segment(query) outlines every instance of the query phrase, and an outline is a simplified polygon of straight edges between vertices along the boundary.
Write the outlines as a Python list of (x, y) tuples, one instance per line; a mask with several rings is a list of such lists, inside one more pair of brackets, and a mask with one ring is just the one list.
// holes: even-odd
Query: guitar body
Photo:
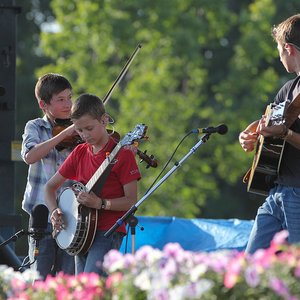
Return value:
[(78, 203), (76, 198), (76, 194), (72, 188), (66, 188), (60, 195), (58, 199), (58, 207), (63, 211), (64, 228), (57, 234), (55, 238), (57, 243), (60, 248), (65, 250), (68, 254), (73, 255), (84, 255), (89, 249), (93, 242), (95, 235), (97, 227), (98, 219), (98, 209), (89, 208)]
[[(256, 146), (256, 150), (251, 169), (248, 171), (244, 177), (244, 182), (248, 183), (247, 187), (247, 191), (249, 192), (266, 196), (274, 184), (274, 180), (276, 177), (279, 171), (282, 155), (285, 143), (282, 139), (276, 138), (264, 138), (264, 136), (260, 135)], [(268, 105), (265, 112), (267, 119), (266, 123), (270, 126), (273, 125), (279, 125), (283, 123), (284, 119), (284, 112), (286, 108), (286, 103), (282, 103), (276, 106), (272, 104)]]
[(280, 165), (285, 142), (281, 139), (267, 139), (262, 136), (260, 136), (257, 146), (256, 153), (250, 171), (248, 182), (247, 191), (249, 192), (266, 196), (274, 184), (274, 180), (279, 172)]

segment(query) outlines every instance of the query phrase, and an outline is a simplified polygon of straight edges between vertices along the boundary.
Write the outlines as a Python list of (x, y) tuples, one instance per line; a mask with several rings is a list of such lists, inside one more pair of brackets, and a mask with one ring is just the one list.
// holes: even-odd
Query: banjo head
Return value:
[(71, 188), (66, 188), (61, 194), (59, 198), (58, 205), (63, 212), (64, 228), (58, 233), (56, 237), (56, 241), (58, 245), (61, 249), (67, 249), (71, 245), (76, 233), (77, 224), (78, 216), (78, 208), (79, 204), (76, 199), (76, 195)]

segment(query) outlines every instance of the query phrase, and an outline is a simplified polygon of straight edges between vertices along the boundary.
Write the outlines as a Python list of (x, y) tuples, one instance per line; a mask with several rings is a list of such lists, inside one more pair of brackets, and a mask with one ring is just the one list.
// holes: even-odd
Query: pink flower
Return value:
[(65, 287), (61, 285), (59, 287), (58, 285), (56, 292), (56, 296), (57, 300), (69, 300), (69, 299), (71, 300), (71, 296), (72, 296), (70, 292), (69, 294), (69, 290)]
[(235, 285), (238, 280), (240, 272), (245, 261), (244, 253), (240, 253), (234, 258), (230, 261), (227, 267), (227, 272), (225, 273), (224, 282), (225, 287), (230, 288), (231, 288)]
[(122, 264), (120, 264), (122, 260), (123, 256), (118, 250), (112, 249), (114, 250), (111, 250), (106, 254), (104, 258), (103, 267), (108, 270), (114, 270), (114, 268), (122, 267)]
[(274, 279), (274, 277), (270, 279), (270, 286), (279, 296), (288, 297), (289, 295), (289, 290), (288, 288), (283, 281), (278, 278), (275, 277)]
[(176, 258), (176, 257), (180, 252), (184, 251), (181, 246), (177, 243), (169, 243), (165, 245), (163, 249), (163, 252), (169, 256), (172, 257)]
[(113, 275), (108, 276), (105, 283), (105, 287), (109, 289), (112, 288), (117, 285), (122, 281), (123, 276), (121, 272), (116, 272), (112, 274)]
[(297, 265), (295, 269), (294, 273), (296, 277), (300, 278), (300, 259), (297, 263)]
[(237, 283), (238, 279), (238, 274), (236, 273), (230, 272), (226, 272), (224, 279), (224, 286), (229, 289), (233, 287)]
[(245, 271), (245, 279), (248, 285), (253, 288), (254, 287), (255, 287), (259, 284), (260, 280), (260, 278), (259, 274), (254, 266), (249, 266)]
[(11, 287), (14, 288), (12, 289), (16, 291), (20, 291), (24, 289), (25, 289), (26, 285), (26, 282), (25, 281), (20, 279), (21, 278), (13, 278), (15, 279), (11, 280)]
[(288, 236), (289, 236), (289, 234), (287, 230), (283, 230), (275, 234), (271, 243), (271, 244), (280, 245), (286, 244)]

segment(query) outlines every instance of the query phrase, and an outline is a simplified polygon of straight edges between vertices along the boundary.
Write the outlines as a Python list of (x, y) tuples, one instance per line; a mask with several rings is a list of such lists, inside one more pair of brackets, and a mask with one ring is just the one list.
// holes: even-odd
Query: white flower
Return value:
[(150, 277), (149, 276), (149, 272), (146, 270), (143, 271), (135, 277), (134, 281), (134, 285), (144, 291), (150, 291), (152, 286), (151, 283)]

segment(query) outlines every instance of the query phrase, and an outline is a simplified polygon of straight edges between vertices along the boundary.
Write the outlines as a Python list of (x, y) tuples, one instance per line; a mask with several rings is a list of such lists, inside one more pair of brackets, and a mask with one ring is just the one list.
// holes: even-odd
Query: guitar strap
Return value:
[[(96, 182), (91, 189), (96, 195), (99, 195), (104, 185), (104, 184), (108, 177), (114, 165), (114, 162), (112, 162), (107, 165), (107, 166), (103, 171), (103, 172), (100, 177)], [(115, 145), (110, 149), (110, 153), (111, 153), (117, 144), (116, 142)]]
[(300, 92), (292, 101), (287, 108), (285, 114), (285, 125), (289, 128), (295, 121), (298, 117), (300, 113)]
[(99, 195), (103, 187), (105, 182), (109, 175), (113, 166), (113, 165), (111, 162), (104, 171), (100, 178), (98, 180), (94, 185), (92, 189), (90, 190), (92, 191), (97, 195)]

